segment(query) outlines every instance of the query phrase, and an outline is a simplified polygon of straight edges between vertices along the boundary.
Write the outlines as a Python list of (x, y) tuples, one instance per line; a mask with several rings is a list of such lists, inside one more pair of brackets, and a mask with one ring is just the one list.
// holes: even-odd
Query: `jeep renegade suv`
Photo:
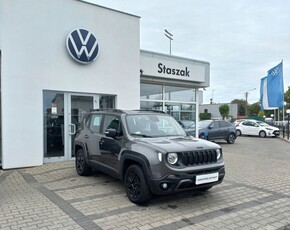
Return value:
[(82, 176), (89, 175), (93, 169), (104, 172), (119, 179), (123, 180), (126, 193), (128, 197), (133, 203), (141, 204), (149, 200), (152, 194), (158, 195), (167, 194), (192, 189), (202, 190), (204, 191), (209, 189), (213, 186), (222, 182), (225, 174), (224, 163), (221, 146), (205, 140), (195, 139), (187, 134), (173, 117), (162, 112), (137, 110), (133, 111), (111, 110), (95, 110), (86, 115), (80, 128), (77, 132), (75, 137), (74, 144), (75, 162), (77, 173)]

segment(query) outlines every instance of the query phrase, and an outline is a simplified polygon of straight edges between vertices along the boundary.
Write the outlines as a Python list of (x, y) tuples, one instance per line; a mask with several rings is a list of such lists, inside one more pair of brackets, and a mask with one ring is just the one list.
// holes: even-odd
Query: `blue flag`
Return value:
[(272, 68), (268, 71), (267, 82), (267, 87), (268, 103), (269, 107), (283, 107), (284, 105), (284, 94), (283, 75), (283, 62)]

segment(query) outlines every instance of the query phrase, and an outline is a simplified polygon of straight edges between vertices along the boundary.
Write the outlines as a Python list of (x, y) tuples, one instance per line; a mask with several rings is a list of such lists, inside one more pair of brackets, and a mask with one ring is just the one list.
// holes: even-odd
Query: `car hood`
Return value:
[(270, 126), (264, 126), (264, 127), (269, 129), (269, 128), (273, 130), (279, 130), (279, 128), (272, 126), (268, 125)]
[(152, 147), (156, 148), (161, 149), (167, 152), (175, 152), (190, 151), (194, 150), (211, 149), (215, 148), (216, 149), (221, 147), (219, 145), (212, 142), (200, 139), (197, 139), (189, 137), (179, 137), (175, 136), (177, 137), (168, 137), (148, 138), (141, 138), (135, 141), (140, 143), (142, 143), (146, 145), (150, 145)]

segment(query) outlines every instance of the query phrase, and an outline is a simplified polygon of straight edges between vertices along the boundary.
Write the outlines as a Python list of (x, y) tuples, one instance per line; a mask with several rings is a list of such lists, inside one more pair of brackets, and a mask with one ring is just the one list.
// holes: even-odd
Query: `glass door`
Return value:
[(78, 94), (74, 94), (65, 92), (49, 91), (43, 91), (44, 127), (44, 162), (51, 162), (62, 161), (71, 159), (74, 155), (72, 149), (73, 143), (73, 139), (77, 130), (83, 119), (84, 115), (93, 109), (99, 108), (99, 95)]
[(65, 154), (65, 121), (64, 117), (65, 113), (65, 95), (63, 92), (49, 91), (43, 91), (43, 106), (44, 136), (44, 159), (57, 158), (64, 158)]
[(70, 147), (67, 159), (68, 158), (70, 158), (74, 157), (74, 154), (72, 150), (73, 148), (73, 141), (75, 134), (79, 127), (85, 115), (86, 114), (92, 110), (98, 108), (98, 102), (99, 100), (98, 95), (90, 95), (74, 94), (70, 94), (69, 97), (69, 103), (68, 130), (69, 138), (68, 136), (69, 142), (68, 144)]

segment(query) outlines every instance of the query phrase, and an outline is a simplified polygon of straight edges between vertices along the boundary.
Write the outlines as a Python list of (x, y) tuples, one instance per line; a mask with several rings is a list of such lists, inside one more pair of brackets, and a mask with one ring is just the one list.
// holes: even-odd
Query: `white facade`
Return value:
[(198, 88), (209, 87), (209, 63), (181, 57), (166, 55), (148, 51), (140, 50), (140, 17), (78, 0), (0, 0), (0, 88), (1, 92), (0, 163), (3, 169), (37, 166), (47, 162), (69, 160), (74, 158), (71, 147), (74, 134), (78, 124), (86, 113), (92, 109), (105, 108), (130, 109), (159, 109), (167, 112), (178, 120), (198, 120)]
[[(66, 92), (116, 95), (116, 108), (134, 109), (139, 108), (140, 81), (139, 76), (140, 55), (139, 32), (139, 17), (112, 10), (80, 1), (70, 0), (0, 0), (0, 35), (1, 69), (2, 135), (2, 165), (4, 169), (39, 165), (43, 164), (43, 150), (44, 146), (43, 127), (43, 90), (54, 90)], [(93, 63), (82, 65), (73, 60), (68, 53), (66, 46), (66, 40), (69, 33), (76, 28), (83, 28), (89, 30), (96, 36), (100, 50), (98, 57)]]
[[(219, 107), (224, 104), (203, 104), (199, 105), (199, 112), (202, 113), (210, 113), (211, 115), (211, 119), (222, 119), (222, 117), (219, 111)], [(230, 118), (237, 119), (238, 111), (238, 105), (236, 104), (228, 103), (224, 103), (227, 104), (229, 107), (229, 114)]]

